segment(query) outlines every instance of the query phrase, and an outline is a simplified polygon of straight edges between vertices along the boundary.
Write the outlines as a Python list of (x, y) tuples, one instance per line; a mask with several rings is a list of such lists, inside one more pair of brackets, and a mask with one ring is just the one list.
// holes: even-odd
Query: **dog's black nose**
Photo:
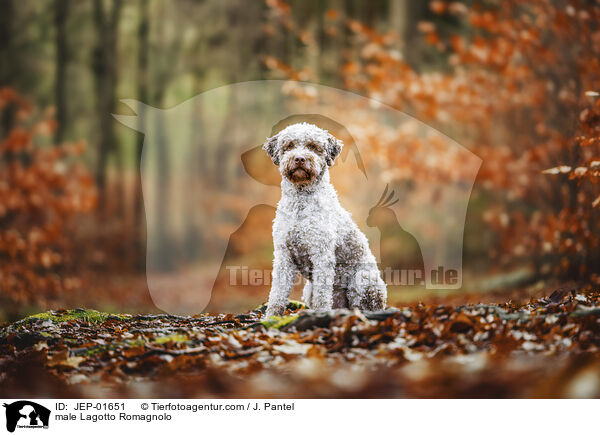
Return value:
[(296, 164), (304, 164), (305, 162), (305, 158), (303, 157), (295, 157), (294, 161), (295, 161)]

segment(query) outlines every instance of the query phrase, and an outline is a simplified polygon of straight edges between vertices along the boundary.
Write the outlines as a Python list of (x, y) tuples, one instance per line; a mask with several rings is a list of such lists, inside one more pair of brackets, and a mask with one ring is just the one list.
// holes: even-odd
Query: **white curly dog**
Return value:
[(312, 124), (299, 123), (288, 126), (277, 134), (267, 139), (263, 147), (279, 170), (282, 176), (282, 196), (278, 205), (273, 226), (274, 256), (272, 282), (266, 316), (281, 315), (286, 308), (297, 272), (301, 273), (307, 281), (303, 291), (303, 300), (310, 309), (325, 311), (334, 308), (354, 308), (371, 311), (385, 309), (387, 290), (365, 236), (353, 221), (350, 214), (340, 205), (336, 192), (330, 181), (329, 168), (341, 151), (343, 143), (324, 130)]

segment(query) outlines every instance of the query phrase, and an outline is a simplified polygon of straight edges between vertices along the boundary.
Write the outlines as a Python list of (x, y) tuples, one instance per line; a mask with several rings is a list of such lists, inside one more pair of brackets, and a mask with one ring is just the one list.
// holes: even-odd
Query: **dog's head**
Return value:
[(296, 185), (310, 185), (331, 165), (342, 150), (343, 143), (326, 131), (312, 124), (304, 123), (297, 123), (287, 127), (275, 135), (267, 139), (263, 146), (275, 165), (279, 167), (281, 175)]

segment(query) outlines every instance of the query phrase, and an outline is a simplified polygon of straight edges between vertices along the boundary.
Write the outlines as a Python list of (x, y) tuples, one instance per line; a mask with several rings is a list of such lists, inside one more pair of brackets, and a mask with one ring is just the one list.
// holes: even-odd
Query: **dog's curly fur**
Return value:
[(386, 286), (381, 277), (374, 257), (370, 250), (367, 239), (340, 204), (335, 190), (330, 181), (329, 168), (341, 151), (343, 144), (328, 132), (312, 124), (298, 123), (289, 126), (265, 141), (263, 148), (279, 168), (282, 178), (282, 197), (278, 205), (273, 226), (274, 256), (272, 285), (266, 315), (280, 315), (285, 311), (297, 272), (301, 273), (307, 281), (303, 291), (303, 299), (309, 308), (322, 311), (334, 308), (357, 308), (363, 310), (379, 310), (385, 308), (387, 293)]

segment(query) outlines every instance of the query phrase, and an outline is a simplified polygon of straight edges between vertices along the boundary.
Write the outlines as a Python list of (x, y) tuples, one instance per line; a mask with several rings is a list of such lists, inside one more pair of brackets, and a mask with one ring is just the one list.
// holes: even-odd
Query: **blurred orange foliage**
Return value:
[[(462, 3), (437, 0), (430, 3), (431, 13), (442, 23), (452, 20), (459, 22), (457, 26), (444, 26), (433, 20), (419, 23), (418, 28), (427, 43), (435, 48), (445, 66), (432, 69), (410, 64), (403, 56), (403, 48), (390, 33), (376, 30), (354, 20), (346, 19), (346, 26), (355, 34), (359, 48), (348, 52), (340, 72), (346, 89), (353, 90), (415, 116), (454, 138), (483, 159), (474, 196), (484, 198), (488, 209), (481, 215), (493, 231), (494, 240), (488, 252), (496, 264), (506, 266), (526, 263), (534, 266), (539, 276), (552, 275), (564, 278), (600, 280), (600, 190), (598, 184), (600, 164), (600, 134), (598, 90), (600, 86), (600, 4), (581, 0), (558, 2), (543, 0)], [(391, 166), (403, 165), (402, 178), (413, 177), (424, 168), (407, 159), (406, 148), (393, 145), (407, 140), (404, 136), (396, 139), (379, 138), (375, 150), (383, 151)], [(447, 160), (447, 171), (460, 174), (460, 162)]]
[(3, 306), (16, 307), (34, 303), (40, 304), (62, 292), (74, 289), (79, 285), (79, 280), (70, 272), (72, 242), (64, 230), (74, 216), (92, 210), (96, 203), (96, 193), (93, 181), (82, 164), (73, 163), (73, 158), (82, 154), (85, 148), (85, 143), (41, 146), (35, 140), (52, 134), (56, 126), (55, 121), (48, 117), (37, 121), (32, 119), (33, 105), (9, 88), (0, 89), (0, 115), (3, 120), (13, 119), (6, 127), (0, 146), (0, 300)]

